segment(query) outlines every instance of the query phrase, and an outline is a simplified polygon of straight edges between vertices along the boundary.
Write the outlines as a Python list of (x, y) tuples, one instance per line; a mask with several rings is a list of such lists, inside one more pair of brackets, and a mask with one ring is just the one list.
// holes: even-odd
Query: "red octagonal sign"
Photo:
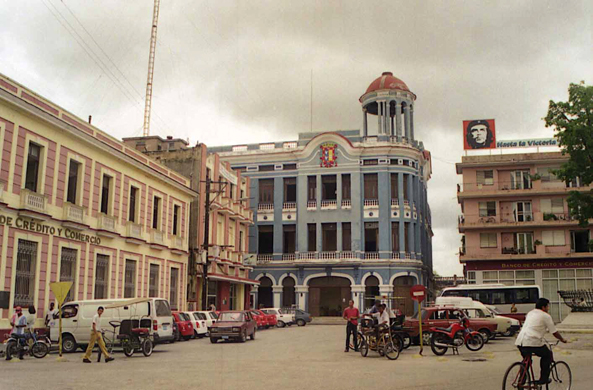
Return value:
[(425, 299), (426, 295), (426, 290), (425, 286), (421, 285), (415, 285), (410, 288), (410, 295), (412, 299), (421, 302)]

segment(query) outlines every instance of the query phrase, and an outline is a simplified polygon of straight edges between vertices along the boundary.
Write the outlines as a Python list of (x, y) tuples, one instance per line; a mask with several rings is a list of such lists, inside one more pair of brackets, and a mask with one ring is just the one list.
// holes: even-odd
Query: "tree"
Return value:
[[(563, 154), (569, 155), (569, 160), (553, 173), (558, 177), (568, 183), (579, 178), (581, 187), (593, 183), (593, 86), (586, 86), (583, 81), (579, 84), (570, 84), (568, 102), (555, 102), (550, 100), (547, 115), (544, 119), (547, 127), (553, 127)], [(588, 226), (588, 221), (593, 218), (593, 190), (587, 192), (582, 191), (570, 191), (568, 198), (568, 203), (571, 216), (579, 220), (580, 226), (584, 227)]]

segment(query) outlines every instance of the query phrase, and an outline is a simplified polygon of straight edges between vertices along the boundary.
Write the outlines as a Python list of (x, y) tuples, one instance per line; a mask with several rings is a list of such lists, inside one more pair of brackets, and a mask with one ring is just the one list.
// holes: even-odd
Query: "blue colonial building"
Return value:
[[(351, 297), (359, 308), (368, 307), (377, 295), (389, 297), (392, 305), (412, 315), (413, 305), (409, 297), (409, 288), (416, 283), (427, 285), (432, 276), (431, 216), (427, 198), (427, 183), (431, 174), (430, 154), (414, 136), (413, 109), (416, 97), (401, 80), (386, 72), (372, 83), (360, 99), (363, 113), (362, 131), (356, 130), (299, 134), (297, 141), (216, 147), (209, 150), (219, 153), (221, 159), (251, 178), (248, 196), (255, 214), (249, 237), (249, 250), (254, 268), (251, 278), (260, 281), (260, 286), (252, 291), (254, 304), (275, 307), (296, 305), (318, 316), (340, 315)], [(368, 114), (378, 117), (376, 127), (369, 131)]]

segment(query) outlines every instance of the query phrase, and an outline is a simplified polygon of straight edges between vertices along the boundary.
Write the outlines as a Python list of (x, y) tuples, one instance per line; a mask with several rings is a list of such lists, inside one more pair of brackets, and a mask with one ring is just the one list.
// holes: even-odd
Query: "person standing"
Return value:
[(349, 299), (349, 306), (344, 310), (343, 314), (343, 318), (347, 320), (346, 335), (347, 333), (346, 341), (345, 352), (349, 352), (350, 340), (351, 334), (353, 338), (354, 349), (357, 353), (358, 351), (357, 326), (358, 324), (359, 312), (358, 308), (354, 308), (354, 301)]
[(544, 337), (548, 331), (552, 333), (554, 337), (564, 343), (568, 343), (556, 329), (552, 317), (548, 314), (549, 308), (549, 300), (543, 298), (539, 298), (536, 304), (536, 308), (528, 313), (522, 328), (515, 342), (523, 357), (530, 356), (534, 354), (540, 357), (540, 378), (535, 384), (545, 384), (549, 383), (550, 367), (552, 360), (552, 352), (544, 342)]
[(115, 359), (110, 356), (106, 349), (104, 341), (102, 337), (101, 328), (101, 316), (104, 311), (104, 307), (100, 306), (97, 311), (93, 318), (92, 322), (91, 337), (85, 354), (83, 358), (83, 363), (91, 363), (90, 359), (95, 343), (98, 343), (101, 351), (105, 357), (105, 362), (107, 363)]
[(518, 311), (518, 310), (515, 303), (513, 303), (510, 310), (512, 314), (513, 313), (517, 313)]
[(49, 310), (45, 317), (45, 325), (48, 338), (49, 336), (50, 338), (50, 323), (54, 318), (56, 311), (54, 302), (50, 302)]
[[(12, 326), (11, 336), (13, 334), (18, 338), (18, 342), (22, 344), (24, 337), (24, 332), (27, 325), (27, 318), (23, 315), (21, 306), (15, 306), (15, 314), (11, 318), (10, 323)], [(6, 360), (11, 360), (12, 358), (10, 350), (6, 350)], [(24, 353), (24, 349), (21, 348), (19, 352), (19, 359), (22, 360)]]

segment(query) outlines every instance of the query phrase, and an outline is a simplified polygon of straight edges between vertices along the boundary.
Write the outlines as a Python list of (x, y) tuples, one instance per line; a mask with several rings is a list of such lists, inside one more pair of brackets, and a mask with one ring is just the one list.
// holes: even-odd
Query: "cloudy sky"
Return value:
[[(593, 78), (593, 1), (435, 1), (425, 2), (373, 1), (300, 1), (162, 0), (160, 12), (154, 83), (152, 134), (171, 135), (212, 145), (296, 139), (298, 133), (311, 130), (311, 94), (313, 96), (313, 131), (360, 129), (362, 117), (358, 99), (370, 82), (386, 70), (403, 80), (418, 97), (414, 115), (416, 135), (433, 154), (433, 176), (428, 188), (433, 216), (435, 270), (444, 276), (462, 272), (457, 255), (460, 239), (455, 222), (459, 211), (454, 183), (458, 181), (454, 165), (462, 156), (461, 122), (465, 119), (496, 118), (497, 139), (553, 136), (552, 130), (545, 128), (542, 120), (549, 100), (566, 100), (568, 83), (584, 80), (590, 85)], [(108, 1), (56, 0), (0, 0), (0, 72), (83, 118), (93, 115), (93, 124), (117, 137), (141, 135), (153, 0)]]

